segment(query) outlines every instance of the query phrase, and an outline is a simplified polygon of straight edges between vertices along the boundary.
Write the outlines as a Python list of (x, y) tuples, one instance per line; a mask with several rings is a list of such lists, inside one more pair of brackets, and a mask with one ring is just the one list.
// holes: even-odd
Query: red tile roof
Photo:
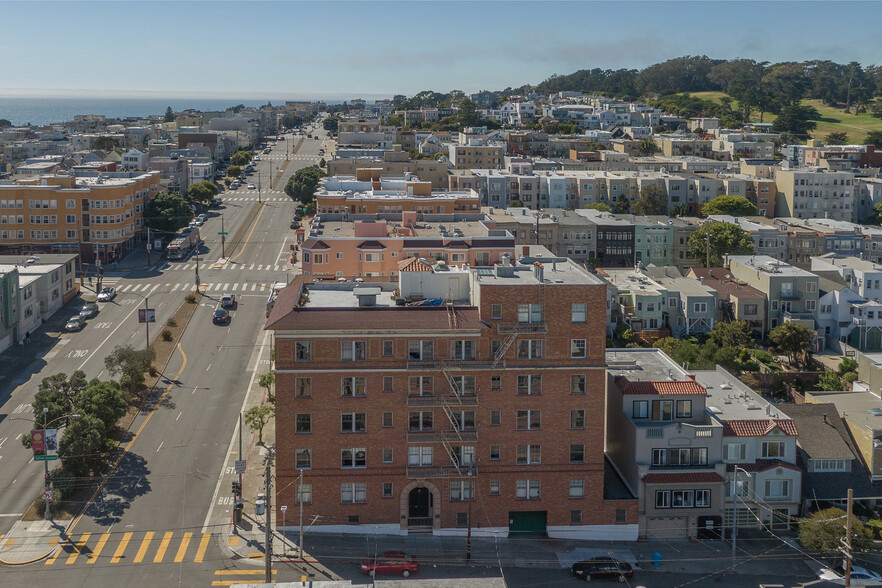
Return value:
[(622, 377), (616, 382), (623, 395), (707, 395), (706, 389), (695, 381), (628, 381), (626, 377)]
[(433, 267), (429, 264), (416, 257), (412, 257), (399, 261), (398, 264), (399, 271), (404, 272), (431, 272)]
[(777, 428), (786, 435), (791, 436), (797, 436), (798, 434), (795, 423), (789, 419), (744, 419), (742, 420), (728, 420), (723, 422), (724, 429), (723, 436), (729, 436), (746, 437), (765, 436)]
[(648, 484), (669, 484), (720, 483), (724, 483), (724, 478), (717, 473), (713, 472), (686, 472), (684, 473), (651, 473), (644, 476), (643, 481)]
[(739, 469), (749, 472), (761, 472), (781, 467), (795, 471), (801, 471), (799, 467), (793, 464), (774, 459), (757, 459), (755, 463), (733, 464), (727, 464), (726, 468), (729, 472), (734, 471), (734, 467), (737, 465)]

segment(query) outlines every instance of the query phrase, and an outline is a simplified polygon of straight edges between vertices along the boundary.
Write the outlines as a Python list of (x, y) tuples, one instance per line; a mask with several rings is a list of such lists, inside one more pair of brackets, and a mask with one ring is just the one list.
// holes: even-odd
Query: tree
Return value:
[(848, 134), (844, 131), (835, 131), (837, 132), (832, 132), (826, 135), (825, 140), (826, 145), (841, 145), (848, 144)]
[(110, 448), (112, 443), (109, 439), (103, 422), (98, 417), (87, 414), (83, 414), (77, 418), (71, 420), (59, 442), (58, 454), (65, 470), (74, 476), (81, 477), (89, 476), (92, 472), (91, 470), (101, 464), (106, 453)]
[(323, 125), (324, 130), (332, 132), (337, 132), (339, 123), (341, 119), (335, 116), (331, 116), (324, 119)]
[(326, 175), (320, 168), (314, 167), (307, 167), (299, 170), (293, 175), (289, 179), (285, 187), (285, 193), (295, 201), (299, 201), (304, 204), (308, 204), (312, 202), (319, 183), (319, 180)]
[(772, 329), (769, 334), (769, 338), (776, 346), (778, 351), (786, 354), (791, 365), (796, 365), (800, 354), (807, 352), (811, 349), (812, 342), (814, 338), (814, 333), (807, 327), (801, 324), (792, 322), (787, 322)]
[(685, 204), (678, 204), (674, 206), (669, 210), (669, 215), (671, 218), (685, 216), (687, 213), (687, 209)]
[(187, 199), (176, 193), (160, 193), (149, 202), (145, 208), (144, 216), (146, 225), (151, 229), (168, 234), (176, 233), (181, 228), (187, 226), (193, 217), (193, 211)]
[(864, 139), (864, 143), (868, 145), (873, 145), (877, 148), (882, 149), (882, 131), (869, 131)]
[(298, 127), (302, 125), (304, 121), (302, 117), (292, 113), (283, 115), (279, 121), (282, 126), (288, 129), (292, 129)]
[(94, 142), (94, 148), (100, 150), (106, 151), (110, 151), (119, 146), (119, 142), (116, 138), (108, 136), (99, 136)]
[(248, 164), (252, 160), (253, 156), (253, 152), (249, 150), (243, 150), (239, 149), (230, 157), (230, 162), (232, 166), (240, 166)]
[(757, 211), (756, 206), (751, 203), (747, 198), (735, 195), (719, 195), (708, 202), (701, 208), (701, 214), (706, 217), (712, 215), (729, 215), (734, 217), (755, 215)]
[[(815, 512), (808, 517), (800, 520), (799, 531), (799, 538), (804, 547), (810, 550), (819, 551), (836, 552), (841, 548), (841, 543), (845, 538), (847, 525), (846, 512), (841, 509), (833, 507)], [(852, 535), (852, 549), (857, 550), (871, 549), (873, 545), (871, 530), (865, 526), (859, 518), (852, 515), (851, 523)]]
[(150, 367), (155, 358), (155, 352), (154, 348), (142, 349), (135, 349), (130, 345), (118, 346), (105, 358), (105, 367), (111, 375), (121, 374), (120, 383), (125, 386), (127, 383), (133, 396), (137, 388), (143, 385), (145, 379), (144, 374)]
[[(50, 422), (76, 412), (76, 396), (85, 389), (88, 383), (84, 371), (76, 370), (69, 378), (65, 373), (58, 373), (43, 379), (40, 384), (32, 404), (34, 420), (38, 423)], [(49, 409), (44, 418), (44, 408)], [(65, 423), (61, 421), (57, 426), (61, 426)]]
[(709, 334), (710, 340), (720, 347), (731, 346), (738, 348), (744, 348), (753, 347), (754, 343), (754, 336), (747, 322), (742, 320), (726, 322), (717, 321)]
[(719, 222), (705, 221), (701, 227), (690, 234), (688, 243), (690, 254), (707, 263), (707, 250), (710, 249), (710, 267), (716, 267), (722, 265), (723, 255), (748, 255), (754, 253), (754, 243), (752, 237), (738, 225)]
[(259, 436), (258, 445), (264, 445), (262, 435), (265, 426), (274, 415), (274, 409), (268, 405), (259, 405), (251, 408), (245, 412), (244, 417), (245, 422), (250, 428), (252, 432), (257, 431)]
[(0, 128), (4, 128), (13, 126), (10, 120), (0, 118)]
[(102, 422), (106, 432), (112, 430), (118, 420), (126, 413), (128, 405), (117, 383), (112, 381), (102, 381), (96, 378), (89, 382), (88, 386), (77, 395), (75, 402), (79, 414), (87, 414), (95, 417)]
[(164, 119), (165, 122), (172, 122), (175, 120), (175, 116), (174, 112), (171, 107), (172, 106), (168, 106), (165, 112)]
[(268, 401), (273, 404), (275, 403), (275, 397), (272, 389), (275, 379), (274, 372), (270, 371), (261, 375), (258, 379), (258, 385), (266, 390), (266, 396)]
[(648, 137), (641, 140), (637, 145), (636, 149), (639, 154), (645, 156), (652, 156), (660, 151), (659, 147), (652, 138)]
[(637, 200), (633, 203), (633, 209), (636, 214), (643, 215), (656, 215), (665, 214), (667, 207), (667, 196), (664, 190), (660, 187), (656, 185), (647, 185), (641, 189), (640, 195)]
[(326, 167), (327, 162), (326, 161), (324, 158), (321, 158), (319, 162), (319, 167), (322, 168)]
[(631, 203), (628, 198), (624, 196), (620, 196), (619, 198), (613, 201), (611, 207), (614, 213), (623, 214), (628, 213), (631, 208)]
[(807, 138), (810, 132), (816, 128), (817, 123), (813, 121), (819, 119), (820, 115), (815, 108), (797, 103), (788, 105), (783, 107), (773, 125), (773, 129), (777, 132), (787, 132), (791, 133), (798, 138)]
[(191, 185), (186, 192), (186, 197), (190, 202), (207, 204), (217, 195), (218, 191), (217, 187), (211, 182), (204, 180), (201, 182)]
[(242, 172), (241, 167), (237, 165), (230, 165), (227, 169), (226, 175), (230, 177), (238, 177)]
[(835, 372), (826, 372), (820, 376), (817, 383), (817, 387), (819, 390), (830, 391), (842, 391), (844, 388), (840, 378)]
[(590, 203), (585, 205), (585, 209), (592, 209), (597, 210), (603, 212), (611, 212), (611, 208), (608, 204), (601, 202), (596, 202), (594, 203)]

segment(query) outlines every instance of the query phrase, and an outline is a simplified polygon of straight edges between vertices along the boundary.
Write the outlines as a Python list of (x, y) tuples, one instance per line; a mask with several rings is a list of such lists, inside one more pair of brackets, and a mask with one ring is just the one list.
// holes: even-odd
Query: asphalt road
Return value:
[[(121, 461), (71, 531), (70, 540), (82, 544), (81, 554), (65, 548), (54, 560), (34, 564), (19, 572), (30, 584), (47, 585), (52, 581), (63, 581), (66, 586), (102, 586), (106, 585), (153, 586), (160, 582), (190, 585), (231, 580), (243, 581), (219, 544), (218, 525), (229, 520), (229, 483), (221, 485), (231, 474), (223, 469), (240, 412), (257, 375), (269, 369), (269, 340), (263, 329), (269, 285), (292, 278), (297, 269), (290, 266), (287, 251), (295, 235), (288, 227), (295, 205), (281, 191), (288, 175), (317, 161), (318, 141), (308, 139), (298, 153), (292, 154), (285, 176), (277, 184), (279, 190), (262, 190), (260, 205), (257, 194), (243, 189), (221, 193), (222, 207), (211, 211), (209, 220), (200, 228), (204, 241), (199, 258), (199, 277), (206, 292), (166, 369), (161, 398), (140, 413), (132, 427)], [(180, 262), (161, 262), (149, 269), (116, 274), (109, 270), (104, 284), (116, 286), (120, 293), (79, 333), (63, 334), (26, 383), (0, 393), (9, 395), (0, 412), (9, 416), (0, 422), (0, 464), (5, 492), (0, 492), (0, 515), (14, 515), (25, 511), (42, 485), (42, 464), (33, 463), (18, 439), (33, 426), (8, 417), (31, 417), (30, 405), (40, 380), (51, 374), (83, 369), (89, 377), (109, 378), (102, 361), (117, 344), (144, 345), (145, 327), (137, 323), (137, 308), (144, 305), (144, 292), (158, 315), (150, 336), (155, 337), (195, 284), (195, 256)], [(292, 149), (298, 142), (290, 134), (257, 164), (263, 178), (285, 161), (286, 142)], [(224, 291), (235, 292), (237, 301), (229, 326), (212, 325), (211, 315)], [(227, 238), (226, 261), (221, 263), (221, 214)], [(7, 531), (18, 516), (0, 516), (0, 533)]]

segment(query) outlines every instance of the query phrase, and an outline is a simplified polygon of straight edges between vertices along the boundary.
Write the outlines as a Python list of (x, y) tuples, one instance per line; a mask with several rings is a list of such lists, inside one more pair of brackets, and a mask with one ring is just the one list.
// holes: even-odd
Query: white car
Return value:
[(116, 290), (112, 287), (106, 287), (98, 294), (97, 299), (98, 302), (108, 302), (114, 299), (116, 295)]
[[(853, 566), (851, 574), (851, 586), (863, 586), (873, 584), (882, 583), (882, 575), (859, 566)], [(821, 568), (818, 573), (818, 578), (832, 583), (845, 585), (844, 575), (839, 573), (829, 568)]]
[(249, 183), (247, 187), (249, 188), (247, 189), (256, 189), (256, 185), (253, 183)]

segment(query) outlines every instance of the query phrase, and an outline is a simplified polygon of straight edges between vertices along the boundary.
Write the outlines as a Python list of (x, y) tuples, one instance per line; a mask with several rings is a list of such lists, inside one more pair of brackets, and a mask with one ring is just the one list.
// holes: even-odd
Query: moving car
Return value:
[(71, 317), (65, 325), (65, 331), (80, 331), (85, 325), (87, 321), (79, 315)]
[(220, 300), (221, 308), (226, 308), (234, 306), (235, 302), (235, 295), (231, 293), (224, 292)]
[(379, 574), (382, 575), (394, 575), (399, 574), (406, 578), (418, 571), (418, 564), (415, 558), (400, 551), (386, 551), (381, 556), (374, 558), (364, 558), (360, 567), (362, 573), (372, 576)]
[(626, 578), (633, 577), (634, 573), (633, 569), (629, 563), (605, 556), (600, 556), (589, 560), (585, 560), (574, 563), (571, 568), (573, 575), (588, 582), (594, 579), (615, 579), (621, 582), (625, 582)]
[(230, 315), (228, 311), (222, 308), (219, 308), (214, 311), (212, 319), (214, 324), (228, 324), (230, 321)]
[(249, 183), (247, 187), (249, 188), (247, 189), (256, 189), (256, 185), (253, 183)]
[(97, 297), (98, 302), (108, 302), (114, 299), (116, 295), (116, 290), (112, 287), (104, 287)]
[(99, 311), (99, 308), (97, 304), (93, 302), (84, 304), (78, 315), (84, 319), (91, 318), (97, 315)]
[(230, 189), (233, 190), (237, 190), (240, 186), (241, 185), (237, 182), (233, 182), (230, 186)]
[[(850, 577), (851, 581), (851, 586), (855, 587), (869, 585), (874, 585), (878, 583), (882, 583), (882, 576), (880, 574), (859, 566), (853, 566)], [(835, 569), (825, 568), (821, 568), (818, 573), (818, 579), (837, 584), (845, 585), (844, 571), (841, 567)]]

